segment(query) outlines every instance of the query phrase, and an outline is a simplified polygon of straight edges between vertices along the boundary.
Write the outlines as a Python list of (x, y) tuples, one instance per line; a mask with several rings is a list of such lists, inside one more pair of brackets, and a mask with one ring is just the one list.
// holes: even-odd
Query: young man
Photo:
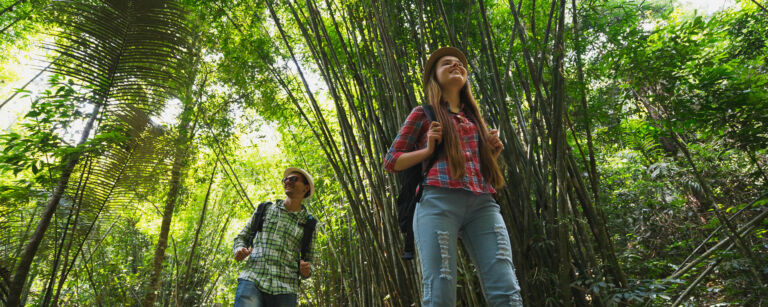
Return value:
[[(233, 253), (236, 261), (248, 260), (239, 276), (234, 306), (296, 306), (300, 280), (309, 277), (311, 273), (311, 261), (314, 248), (315, 234), (311, 230), (311, 243), (302, 247), (302, 241), (309, 224), (314, 231), (313, 216), (302, 206), (302, 201), (314, 193), (313, 179), (305, 170), (291, 167), (284, 171), (282, 182), (286, 197), (286, 200), (277, 200), (263, 211), (261, 229), (256, 231), (258, 225), (253, 225), (256, 213), (246, 224), (234, 241)], [(300, 255), (304, 247), (304, 255)], [(248, 243), (250, 237), (254, 238)]]

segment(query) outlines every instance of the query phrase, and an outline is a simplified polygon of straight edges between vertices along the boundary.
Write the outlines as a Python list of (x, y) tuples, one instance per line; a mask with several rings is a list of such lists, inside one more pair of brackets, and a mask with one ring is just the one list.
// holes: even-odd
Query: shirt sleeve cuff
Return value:
[(397, 159), (404, 153), (400, 152), (393, 152), (390, 157), (386, 157), (384, 165), (385, 170), (391, 173), (395, 173), (400, 171), (395, 170), (395, 166)]

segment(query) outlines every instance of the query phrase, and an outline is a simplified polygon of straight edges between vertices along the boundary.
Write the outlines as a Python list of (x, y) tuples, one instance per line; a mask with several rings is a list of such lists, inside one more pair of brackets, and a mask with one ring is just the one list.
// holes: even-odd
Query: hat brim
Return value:
[(284, 172), (283, 177), (287, 177), (289, 174), (294, 173), (299, 173), (303, 175), (307, 180), (309, 184), (310, 190), (310, 194), (305, 198), (308, 198), (315, 194), (315, 189), (313, 179), (311, 175), (309, 175), (309, 173), (302, 169), (294, 167), (288, 167)]
[(437, 50), (430, 55), (424, 67), (423, 76), (423, 84), (426, 85), (429, 79), (435, 64), (439, 59), (445, 56), (454, 56), (460, 60), (463, 64), (465, 68), (468, 68), (468, 62), (466, 57), (463, 52), (458, 49), (454, 47), (444, 47)]

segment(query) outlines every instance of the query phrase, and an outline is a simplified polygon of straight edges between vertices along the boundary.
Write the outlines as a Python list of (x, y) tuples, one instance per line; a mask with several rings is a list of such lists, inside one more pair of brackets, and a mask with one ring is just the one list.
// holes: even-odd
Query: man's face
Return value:
[(295, 198), (303, 198), (305, 194), (309, 191), (309, 187), (304, 177), (300, 173), (294, 172), (285, 177), (282, 181), (285, 193), (288, 197)]

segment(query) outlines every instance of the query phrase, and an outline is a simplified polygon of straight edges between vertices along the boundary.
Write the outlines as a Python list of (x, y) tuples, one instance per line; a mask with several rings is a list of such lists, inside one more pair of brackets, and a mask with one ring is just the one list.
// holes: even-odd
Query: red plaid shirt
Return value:
[[(426, 185), (449, 188), (459, 188), (468, 190), (477, 194), (482, 193), (496, 193), (495, 189), (483, 179), (479, 158), (479, 137), (477, 127), (465, 116), (463, 112), (453, 113), (451, 117), (460, 137), (461, 148), (466, 162), (465, 167), (465, 175), (458, 179), (451, 178), (449, 166), (446, 155), (441, 155), (429, 171), (425, 180)], [(384, 166), (388, 172), (395, 172), (394, 167), (396, 160), (405, 152), (410, 152), (427, 147), (427, 134), (430, 123), (422, 107), (419, 106), (413, 109), (404, 123), (385, 157)], [(428, 163), (427, 159), (421, 163)]]

